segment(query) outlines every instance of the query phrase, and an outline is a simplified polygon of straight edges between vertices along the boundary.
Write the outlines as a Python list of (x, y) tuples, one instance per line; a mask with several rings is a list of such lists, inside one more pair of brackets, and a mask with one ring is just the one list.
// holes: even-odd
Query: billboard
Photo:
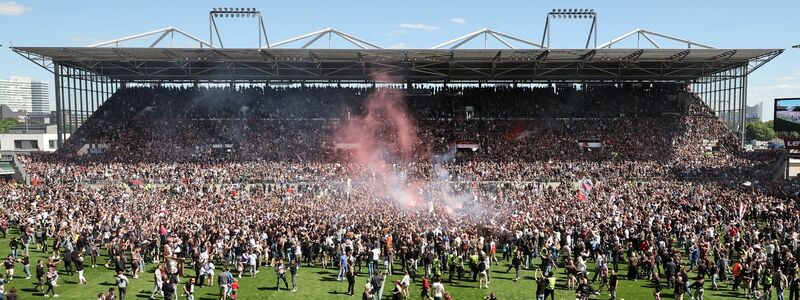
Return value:
[(775, 99), (774, 118), (774, 130), (777, 132), (781, 131), (785, 132), (790, 131), (800, 131), (800, 98), (781, 98)]

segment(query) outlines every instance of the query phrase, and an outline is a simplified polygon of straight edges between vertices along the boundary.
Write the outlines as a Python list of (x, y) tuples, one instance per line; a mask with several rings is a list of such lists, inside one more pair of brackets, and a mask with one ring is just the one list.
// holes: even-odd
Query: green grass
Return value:
[[(347, 288), (347, 281), (336, 281), (336, 270), (304, 266), (299, 269), (298, 284), (298, 292), (275, 291), (276, 273), (270, 268), (262, 268), (256, 278), (245, 277), (239, 280), (240, 286), (240, 299), (359, 299), (368, 278), (364, 275), (357, 277), (356, 288), (356, 296), (351, 297), (344, 294)], [(491, 289), (478, 289), (478, 283), (467, 280), (460, 283), (449, 284), (445, 283), (445, 288), (456, 299), (481, 299), (493, 291), (499, 299), (535, 299), (535, 284), (533, 280), (533, 270), (523, 270), (519, 281), (513, 282), (513, 272), (505, 273), (507, 262), (501, 261), (501, 266), (491, 266)], [(55, 289), (62, 299), (96, 299), (97, 294), (115, 286), (113, 269), (102, 267), (106, 257), (102, 256), (98, 258), (99, 268), (87, 268), (85, 274), (89, 282), (85, 285), (77, 285), (77, 275), (67, 276), (62, 272), (59, 278), (59, 286)], [(634, 281), (620, 280), (618, 298), (632, 300), (653, 299), (651, 285), (645, 280)], [(152, 272), (156, 265), (148, 264), (146, 273), (141, 275), (139, 279), (130, 279), (127, 299), (147, 299), (153, 287), (153, 279)], [(35, 278), (25, 280), (21, 265), (17, 263), (14, 281), (6, 283), (6, 292), (12, 287), (18, 288), (19, 299), (43, 299), (43, 293), (34, 291)], [(743, 294), (731, 291), (729, 282), (720, 283), (720, 292), (709, 289), (710, 281), (706, 285), (705, 300), (742, 298)], [(565, 289), (565, 278), (562, 273), (563, 269), (558, 269), (558, 280), (557, 299), (575, 299), (574, 292)], [(218, 299), (216, 287), (197, 288), (195, 299), (211, 300)], [(390, 299), (394, 280), (401, 280), (401, 275), (387, 276), (383, 299)], [(41, 258), (45, 260), (48, 254), (36, 251), (34, 246), (31, 250), (31, 272), (35, 272), (35, 261)], [(9, 252), (8, 244), (10, 236), (0, 240), (0, 253), (5, 257)], [(410, 288), (411, 299), (420, 299), (420, 280)], [(663, 290), (662, 299), (673, 299), (672, 290)], [(601, 295), (593, 296), (592, 299), (609, 299), (608, 291), (604, 291)], [(187, 276), (193, 275), (193, 269), (186, 267)], [(627, 269), (624, 265), (620, 267), (620, 274), (625, 274)], [(58, 270), (63, 272), (63, 264)], [(179, 299), (185, 299), (181, 293)], [(183, 283), (188, 278), (181, 278)]]

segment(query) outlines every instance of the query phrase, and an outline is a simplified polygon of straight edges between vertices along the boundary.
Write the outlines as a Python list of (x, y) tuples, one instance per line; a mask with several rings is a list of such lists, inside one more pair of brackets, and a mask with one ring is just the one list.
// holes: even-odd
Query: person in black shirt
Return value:
[(30, 270), (30, 259), (28, 255), (24, 255), (21, 260), (21, 261), (23, 265), (23, 272), (24, 272), (26, 276), (26, 280), (30, 279), (31, 275)]
[(63, 260), (64, 264), (66, 273), (71, 276), (73, 275), (73, 257), (72, 252), (65, 252)]
[(670, 288), (672, 287), (674, 281), (674, 277), (676, 274), (677, 267), (675, 262), (672, 259), (665, 264), (664, 270), (665, 272), (665, 277), (667, 281), (667, 287)]
[(615, 270), (611, 270), (609, 278), (609, 290), (611, 298), (610, 299), (612, 300), (616, 300), (617, 289), (618, 285), (618, 277)]
[(45, 274), (44, 267), (42, 260), (40, 258), (37, 263), (35, 274), (37, 280), (37, 284), (36, 285), (35, 290), (40, 291), (44, 290), (43, 289), (44, 283), (44, 278)]
[(376, 270), (374, 276), (372, 277), (370, 282), (373, 290), (376, 295), (375, 299), (380, 299), (381, 297), (380, 293), (384, 279), (381, 271), (380, 270)]
[(124, 272), (125, 270), (125, 263), (119, 255), (115, 256), (114, 258), (115, 272), (120, 272), (120, 271)]
[(515, 276), (514, 281), (518, 281), (519, 279), (520, 273), (519, 273), (522, 260), (522, 257), (521, 252), (517, 251), (513, 258), (512, 257), (512, 262), (510, 266), (508, 268), (506, 272), (507, 274), (512, 268), (515, 269)]
[(660, 300), (660, 294), (662, 290), (662, 288), (659, 276), (657, 275), (659, 274), (654, 274), (654, 275), (651, 281), (652, 281), (654, 285), (654, 289), (653, 293), (654, 297), (655, 300)]
[(87, 281), (84, 276), (84, 272), (85, 268), (84, 263), (84, 258), (82, 252), (75, 250), (72, 254), (76, 269), (77, 272), (79, 276), (79, 284), (83, 284), (88, 282)]
[(789, 284), (789, 300), (795, 300), (800, 299), (800, 280), (797, 276), (793, 276)]
[(178, 278), (175, 274), (171, 274), (167, 276), (169, 276), (169, 280), (163, 283), (162, 288), (164, 299), (173, 299), (173, 296), (176, 290), (176, 286), (178, 282)]
[(5, 268), (6, 272), (6, 281), (10, 282), (13, 281), (14, 269), (15, 260), (13, 259), (11, 255), (9, 255), (3, 264)]
[(576, 296), (580, 299), (584, 300), (585, 299), (589, 299), (590, 295), (591, 295), (595, 292), (591, 285), (588, 282), (588, 278), (584, 277), (581, 281), (581, 282), (576, 289)]
[(20, 243), (17, 237), (13, 237), (15, 238), (12, 238), (9, 244), (10, 249), (12, 258), (16, 260), (17, 259), (18, 251), (18, 250)]
[(539, 276), (541, 272), (540, 268), (536, 270), (534, 270), (534, 279), (536, 283), (536, 299), (539, 300), (543, 300), (545, 296), (545, 290), (547, 285), (547, 281), (544, 276), (540, 277)]
[(675, 299), (678, 300), (682, 300), (683, 296), (686, 292), (686, 287), (683, 283), (683, 280), (681, 276), (677, 276), (675, 281), (674, 290)]

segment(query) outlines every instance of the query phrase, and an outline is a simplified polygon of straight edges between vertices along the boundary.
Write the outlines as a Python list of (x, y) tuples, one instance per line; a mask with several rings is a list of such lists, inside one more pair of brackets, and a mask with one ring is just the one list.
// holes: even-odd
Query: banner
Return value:
[(460, 142), (456, 142), (456, 148), (459, 149), (471, 149), (472, 151), (476, 151), (480, 148), (480, 144), (478, 142), (466, 141), (458, 141)]
[(582, 140), (578, 140), (578, 146), (582, 148), (602, 148), (603, 146), (603, 141), (600, 139), (580, 139)]

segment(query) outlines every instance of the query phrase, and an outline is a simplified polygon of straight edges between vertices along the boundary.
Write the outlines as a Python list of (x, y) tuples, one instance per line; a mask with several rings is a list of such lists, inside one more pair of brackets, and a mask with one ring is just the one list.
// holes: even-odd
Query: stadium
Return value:
[[(790, 299), (800, 291), (796, 256), (800, 254), (798, 184), (786, 176), (791, 150), (745, 151), (748, 77), (785, 51), (779, 48), (722, 48), (645, 29), (636, 29), (599, 44), (595, 9), (548, 9), (540, 42), (486, 28), (424, 48), (389, 49), (333, 27), (270, 43), (261, 10), (253, 8), (211, 8), (208, 41), (174, 26), (83, 46), (12, 46), (11, 51), (53, 75), (58, 151), (13, 154), (15, 177), (0, 184), (0, 252), (5, 255), (2, 295), (7, 299), (50, 297), (77, 299), (375, 299)], [(217, 24), (219, 18), (246, 17), (258, 24), (258, 48), (225, 48)], [(591, 23), (583, 48), (551, 48), (551, 27), (558, 19), (583, 19)], [(175, 36), (189, 40), (194, 47), (165, 47)], [(348, 47), (314, 47), (318, 42), (336, 38)], [(643, 41), (639, 48), (617, 47), (630, 38)], [(488, 39), (502, 48), (467, 46)], [(144, 47), (125, 46), (144, 39)], [(663, 48), (664, 40), (681, 48)]]

